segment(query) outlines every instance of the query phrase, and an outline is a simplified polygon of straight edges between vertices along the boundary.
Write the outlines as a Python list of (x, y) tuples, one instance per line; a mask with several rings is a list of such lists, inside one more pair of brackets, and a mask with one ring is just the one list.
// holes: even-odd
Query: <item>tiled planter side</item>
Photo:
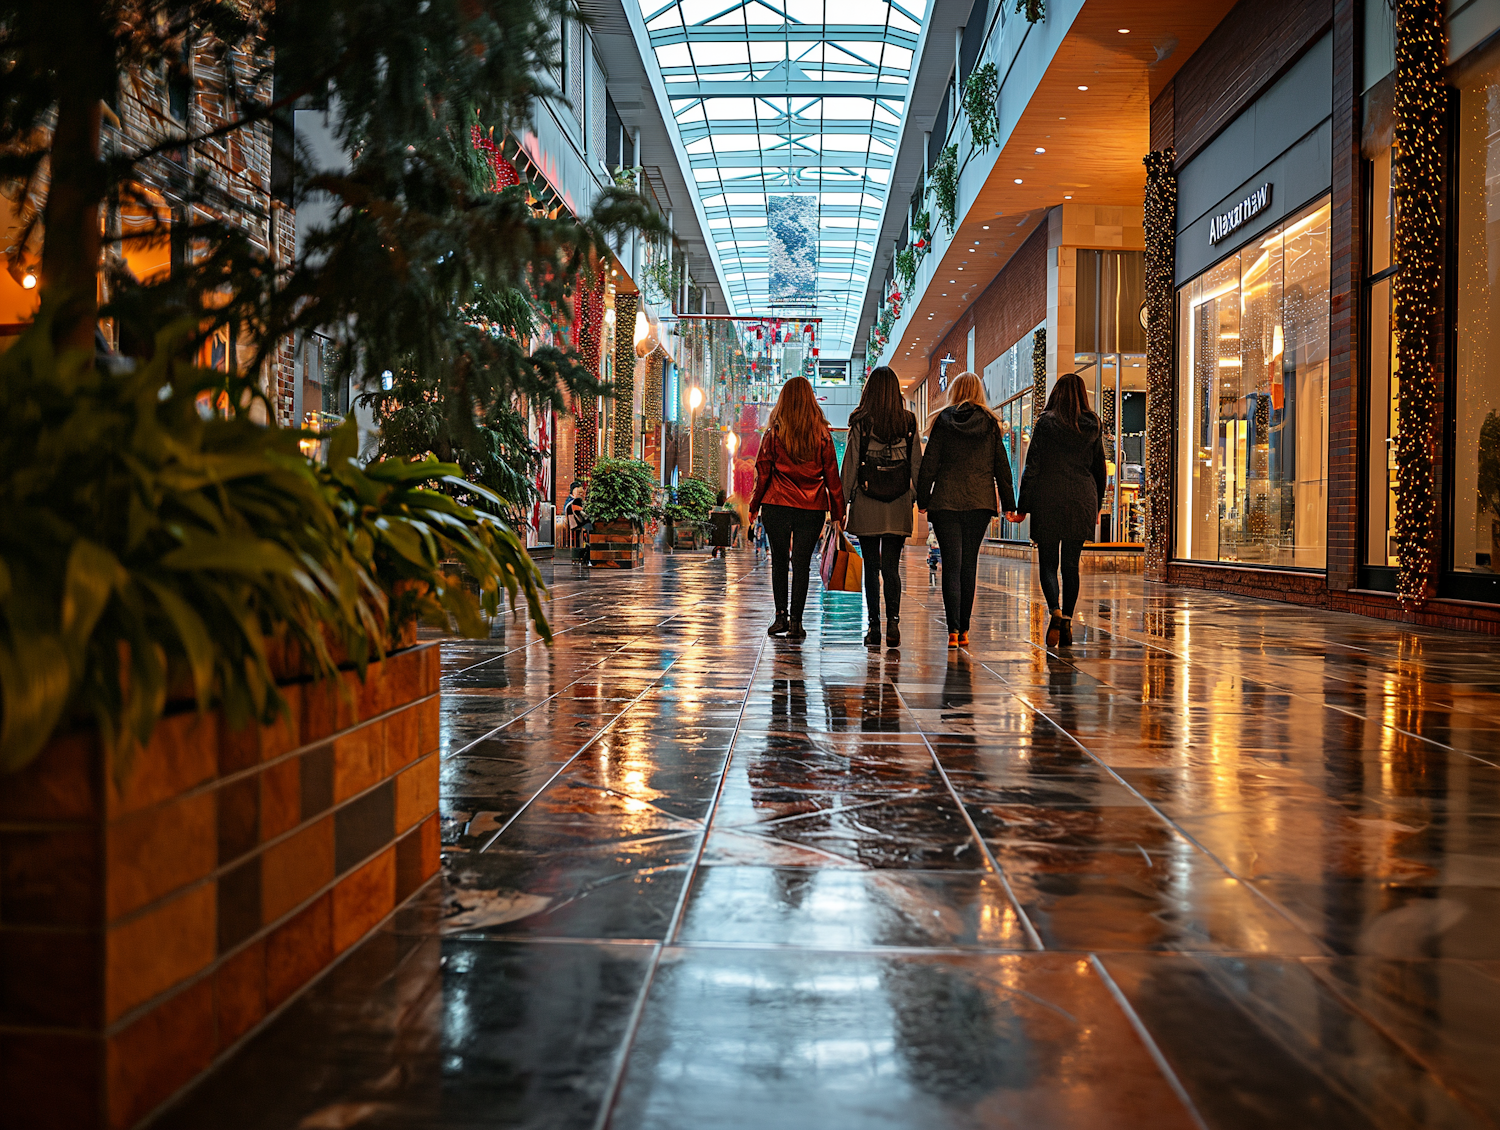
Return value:
[(589, 534), (589, 556), (591, 567), (633, 568), (643, 556), (642, 534), (635, 525), (627, 521), (595, 523)]
[(55, 741), (27, 771), (0, 780), (0, 1092), (26, 1127), (131, 1127), (194, 1078), (368, 932), (438, 870), (438, 649), (429, 645), (400, 652), (369, 668), (365, 682), (346, 671), (344, 685), (302, 683), (286, 687), (292, 718), (275, 726), (230, 731), (218, 716), (174, 715), (165, 720), (121, 787), (115, 784), (92, 740), (77, 734)]

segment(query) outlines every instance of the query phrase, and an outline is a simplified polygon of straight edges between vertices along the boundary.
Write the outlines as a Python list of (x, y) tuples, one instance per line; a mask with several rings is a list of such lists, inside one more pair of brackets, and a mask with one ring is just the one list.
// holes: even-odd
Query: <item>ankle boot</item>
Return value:
[(898, 617), (889, 617), (886, 622), (886, 640), (887, 646), (893, 648), (899, 646), (900, 642), (899, 621)]
[(790, 620), (787, 635), (787, 639), (795, 641), (800, 641), (805, 639), (807, 634), (804, 629), (800, 618)]
[(873, 647), (877, 648), (881, 646), (882, 638), (878, 621), (872, 621), (864, 638), (864, 644), (868, 647)]
[(1063, 617), (1061, 626), (1059, 646), (1064, 647), (1069, 647), (1073, 644), (1072, 625), (1072, 617)]
[(767, 631), (768, 636), (774, 637), (787, 634), (789, 627), (789, 622), (786, 613), (782, 611), (778, 611), (774, 620)]
[(1047, 628), (1045, 639), (1047, 647), (1056, 647), (1060, 646), (1061, 637), (1064, 620), (1059, 612), (1053, 611)]

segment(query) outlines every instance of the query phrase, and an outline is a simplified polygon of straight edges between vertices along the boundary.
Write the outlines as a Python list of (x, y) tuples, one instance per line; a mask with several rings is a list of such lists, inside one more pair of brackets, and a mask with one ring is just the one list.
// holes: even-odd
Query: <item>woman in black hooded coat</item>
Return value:
[[(1079, 564), (1083, 543), (1093, 538), (1107, 483), (1106, 461), (1100, 420), (1088, 406), (1088, 393), (1082, 378), (1072, 372), (1059, 378), (1034, 428), (1025, 462), (1014, 521), (1031, 516), (1030, 536), (1038, 548), (1040, 582), (1051, 616), (1046, 637), (1048, 646), (1069, 646), (1072, 642), (1071, 623), (1080, 590)], [(1062, 580), (1061, 593), (1058, 584), (1059, 568)]]

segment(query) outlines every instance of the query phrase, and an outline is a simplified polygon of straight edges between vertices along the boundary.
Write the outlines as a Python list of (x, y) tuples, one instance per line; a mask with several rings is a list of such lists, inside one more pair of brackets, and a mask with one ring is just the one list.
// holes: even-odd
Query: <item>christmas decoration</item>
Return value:
[(1445, 6), (1441, 0), (1395, 0), (1395, 58), (1392, 177), (1396, 201), (1394, 260), (1403, 267), (1392, 279), (1397, 365), (1401, 377), (1395, 442), (1398, 473), (1396, 531), (1399, 567), (1397, 593), (1404, 607), (1420, 605), (1432, 594), (1439, 540), (1439, 503), (1434, 476), (1442, 374), (1438, 371), (1436, 349), (1441, 333), (1443, 231), (1441, 221), (1444, 176), (1442, 140), (1447, 101), (1444, 73), (1446, 54)]
[(1144, 208), (1147, 365), (1147, 430), (1142, 501), (1145, 507), (1146, 575), (1164, 581), (1170, 538), (1172, 419), (1172, 304), (1174, 287), (1177, 192), (1174, 148), (1148, 153), (1144, 160), (1147, 170)]
[(637, 293), (619, 292), (616, 296), (616, 339), (614, 365), (614, 397), (616, 408), (614, 415), (614, 433), (611, 451), (615, 458), (629, 458), (633, 456), (634, 440), (634, 379), (636, 360), (633, 335), (640, 299)]
[[(602, 275), (590, 285), (582, 276), (575, 284), (573, 299), (573, 319), (569, 331), (570, 342), (582, 357), (590, 372), (597, 376), (601, 359), (601, 336), (603, 325), (603, 280)], [(574, 473), (576, 477), (586, 477), (593, 467), (598, 451), (598, 399), (595, 395), (574, 399), (572, 407), (576, 420), (576, 435), (574, 453)]]

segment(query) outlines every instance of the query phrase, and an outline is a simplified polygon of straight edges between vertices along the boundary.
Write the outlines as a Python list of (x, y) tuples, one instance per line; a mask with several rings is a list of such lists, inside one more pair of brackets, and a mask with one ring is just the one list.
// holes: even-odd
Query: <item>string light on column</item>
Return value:
[(1443, 76), (1446, 54), (1445, 5), (1441, 0), (1395, 0), (1395, 58), (1392, 175), (1396, 200), (1394, 251), (1401, 268), (1392, 281), (1397, 363), (1400, 376), (1396, 445), (1397, 489), (1398, 596), (1405, 607), (1421, 604), (1432, 594), (1439, 531), (1438, 504), (1434, 470), (1441, 375), (1437, 367), (1436, 346), (1440, 332), (1443, 234), (1439, 217), (1443, 189), (1442, 134), (1447, 102)]
[(634, 453), (634, 383), (636, 359), (634, 333), (639, 305), (639, 293), (618, 292), (615, 299), (616, 323), (614, 362), (614, 378), (615, 422), (611, 454), (617, 458), (631, 458)]
[[(604, 310), (602, 275), (591, 284), (583, 275), (576, 281), (573, 299), (572, 343), (591, 372), (597, 377), (601, 359), (601, 340)], [(587, 396), (573, 403), (576, 426), (574, 456), (576, 477), (586, 477), (592, 469), (597, 456), (598, 410), (597, 397)]]
[(1175, 231), (1177, 204), (1177, 179), (1175, 173), (1175, 149), (1170, 147), (1149, 153), (1144, 159), (1147, 170), (1144, 206), (1147, 396), (1147, 431), (1142, 502), (1145, 508), (1146, 576), (1165, 581), (1170, 529), (1172, 422), (1172, 325), (1171, 308), (1175, 275)]
[(662, 351), (658, 349), (653, 351), (645, 360), (645, 384), (643, 392), (643, 415), (647, 427), (653, 427), (663, 422), (663, 391), (664, 371)]
[(1032, 358), (1033, 368), (1033, 421), (1041, 414), (1045, 406), (1047, 391), (1046, 362), (1046, 349), (1047, 333), (1045, 328), (1039, 328), (1034, 332)]

